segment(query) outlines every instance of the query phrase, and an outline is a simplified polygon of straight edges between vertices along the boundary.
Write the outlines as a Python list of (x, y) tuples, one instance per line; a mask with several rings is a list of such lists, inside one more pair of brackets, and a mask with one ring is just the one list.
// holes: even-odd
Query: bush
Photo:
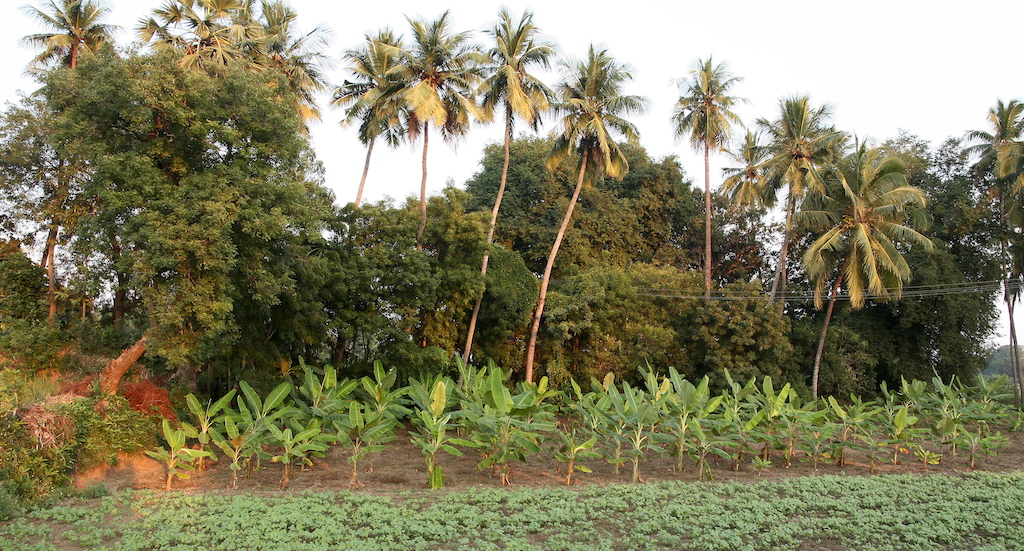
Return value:
[(131, 409), (126, 399), (118, 396), (104, 398), (88, 397), (71, 397), (62, 395), (35, 405), (23, 413), (23, 419), (10, 415), (0, 416), (0, 484), (23, 505), (35, 504), (66, 489), (75, 470), (115, 462), (119, 452), (131, 452), (156, 446), (155, 417), (140, 414)]

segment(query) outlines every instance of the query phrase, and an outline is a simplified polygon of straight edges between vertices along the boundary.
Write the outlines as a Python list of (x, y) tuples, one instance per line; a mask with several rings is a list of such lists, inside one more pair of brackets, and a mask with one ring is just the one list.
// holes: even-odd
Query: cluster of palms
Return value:
[[(473, 120), (490, 121), (498, 108), (505, 113), (505, 162), (487, 233), (490, 246), (507, 180), (509, 148), (517, 118), (537, 129), (544, 111), (556, 112), (559, 124), (548, 164), (551, 169), (574, 153), (579, 159), (577, 182), (547, 259), (526, 352), (525, 379), (532, 382), (534, 353), (553, 265), (582, 189), (608, 176), (619, 179), (630, 169), (615, 140), (639, 141), (635, 126), (625, 118), (646, 111), (646, 99), (623, 93), (623, 86), (632, 79), (629, 67), (592, 45), (584, 60), (559, 60), (560, 81), (551, 89), (531, 72), (552, 65), (554, 46), (541, 38), (529, 11), (517, 18), (503, 8), (496, 24), (485, 32), (492, 42), (488, 49), (474, 42), (470, 33), (452, 31), (447, 11), (435, 20), (409, 19), (409, 40), (388, 28), (366, 36), (363, 45), (343, 53), (351, 78), (334, 89), (332, 105), (345, 108), (344, 123), (358, 124), (358, 134), (368, 151), (355, 203), (361, 202), (372, 149), (379, 137), (390, 145), (423, 139), (417, 248), (421, 246), (426, 220), (427, 151), (432, 127), (448, 142), (466, 135)], [(920, 232), (924, 193), (908, 185), (902, 164), (860, 144), (850, 145), (846, 134), (831, 126), (829, 106), (813, 108), (806, 96), (782, 99), (777, 120), (757, 119), (758, 132), (748, 132), (734, 157), (742, 167), (728, 170), (724, 188), (735, 200), (761, 207), (775, 207), (784, 192), (785, 233), (769, 299), (784, 302), (788, 250), (797, 229), (813, 231), (816, 237), (802, 261), (816, 288), (817, 306), (823, 306), (822, 295), (828, 290), (829, 304), (815, 363), (812, 391), (817, 394), (816, 376), (834, 302), (842, 289), (850, 294), (854, 308), (862, 306), (865, 298), (897, 299), (910, 270), (900, 253), (911, 244), (932, 245)], [(181, 66), (213, 71), (238, 62), (259, 71), (274, 70), (286, 78), (295, 92), (296, 109), (307, 119), (320, 117), (313, 95), (327, 86), (321, 69), (328, 59), (320, 53), (327, 35), (322, 27), (301, 35), (294, 30), (295, 11), (275, 0), (170, 0), (138, 24), (139, 37), (156, 48), (178, 52)], [(705, 299), (712, 299), (710, 152), (728, 152), (734, 126), (741, 122), (731, 108), (742, 99), (730, 95), (730, 88), (741, 80), (710, 58), (696, 61), (689, 78), (680, 81), (680, 95), (672, 120), (677, 137), (687, 137), (705, 157)], [(40, 68), (54, 63), (74, 67), (81, 52), (95, 51), (110, 39), (111, 27), (100, 22), (108, 10), (88, 0), (51, 0), (48, 9), (25, 8), (53, 31), (26, 37), (25, 42), (44, 48), (33, 64)], [(1009, 120), (1006, 135), (975, 135), (990, 144), (985, 154), (1000, 181), (1017, 182), (1007, 194), (1016, 197), (1022, 170), (1021, 105), (999, 106)], [(463, 359), (469, 358), (482, 292), (471, 319)], [(487, 274), (488, 255), (484, 255), (480, 273)], [(52, 257), (52, 236), (47, 249)]]

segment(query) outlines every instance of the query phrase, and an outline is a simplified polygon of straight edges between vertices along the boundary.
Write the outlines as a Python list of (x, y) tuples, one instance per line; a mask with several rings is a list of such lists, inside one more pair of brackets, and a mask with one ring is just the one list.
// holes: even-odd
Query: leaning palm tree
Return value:
[[(541, 113), (548, 109), (553, 93), (546, 85), (529, 72), (534, 67), (548, 68), (555, 49), (551, 44), (537, 37), (538, 29), (532, 22), (532, 12), (526, 10), (517, 23), (507, 9), (501, 8), (497, 25), (485, 32), (495, 41), (489, 52), (492, 64), (491, 74), (483, 83), (483, 106), (489, 113), (501, 104), (505, 111), (504, 160), (500, 182), (488, 228), (487, 245), (492, 243), (499, 210), (507, 182), (514, 119), (516, 114), (536, 131), (541, 120)], [(475, 329), (483, 297), (483, 292), (476, 300), (469, 324), (467, 339), (463, 354), (463, 362), (469, 361)], [(488, 251), (484, 251), (480, 276), (486, 276), (489, 258)]]
[(65, 0), (59, 5), (55, 0), (51, 0), (45, 8), (41, 9), (34, 6), (26, 6), (22, 9), (27, 15), (37, 20), (47, 28), (47, 32), (29, 35), (22, 38), (22, 42), (25, 46), (42, 48), (41, 52), (30, 62), (29, 71), (36, 71), (49, 66), (60, 65), (75, 69), (80, 55), (84, 52), (97, 52), (103, 44), (112, 40), (112, 35), (119, 27), (101, 22), (111, 12), (110, 8), (101, 3), (95, 3), (88, 0)]
[(913, 245), (920, 245), (930, 251), (933, 247), (932, 242), (917, 230), (926, 225), (927, 217), (923, 210), (926, 200), (922, 190), (908, 185), (904, 165), (896, 157), (883, 157), (880, 150), (861, 146), (823, 174), (823, 192), (810, 194), (798, 216), (802, 224), (819, 235), (804, 254), (803, 263), (810, 278), (814, 283), (815, 308), (823, 307), (823, 294), (828, 286), (829, 301), (813, 367), (811, 387), (813, 397), (817, 399), (820, 363), (835, 302), (841, 290), (846, 289), (853, 308), (858, 309), (864, 306), (868, 298), (884, 301), (900, 298), (903, 284), (911, 277), (910, 269), (900, 250)]
[(553, 107), (561, 115), (560, 128), (547, 161), (548, 170), (553, 170), (572, 153), (580, 153), (580, 162), (576, 185), (556, 236), (542, 276), (539, 298), (533, 318), (526, 354), (525, 375), (526, 382), (532, 382), (534, 359), (537, 339), (554, 261), (584, 185), (609, 176), (620, 180), (628, 171), (628, 163), (618, 144), (613, 140), (613, 132), (620, 135), (631, 143), (638, 143), (639, 137), (636, 127), (622, 116), (627, 115), (638, 115), (646, 112), (647, 102), (643, 97), (622, 94), (622, 86), (632, 79), (631, 67), (617, 62), (604, 50), (598, 50), (591, 46), (586, 61), (561, 62), (561, 79), (555, 89), (559, 101)]
[(691, 145), (695, 150), (704, 152), (705, 189), (705, 302), (710, 303), (712, 262), (711, 225), (712, 208), (711, 203), (709, 156), (711, 151), (725, 151), (731, 137), (732, 125), (741, 124), (738, 116), (730, 109), (737, 103), (745, 100), (728, 95), (731, 87), (743, 79), (729, 73), (726, 63), (714, 64), (710, 56), (705, 60), (697, 59), (690, 72), (690, 79), (679, 81), (680, 95), (671, 118), (677, 139), (689, 134)]
[(769, 297), (770, 302), (774, 301), (780, 286), (784, 312), (785, 302), (786, 265), (789, 245), (793, 232), (793, 217), (797, 207), (808, 191), (823, 192), (824, 187), (818, 172), (819, 168), (834, 158), (847, 136), (830, 125), (831, 109), (829, 105), (812, 108), (808, 96), (792, 96), (780, 100), (780, 116), (775, 120), (758, 119), (756, 123), (767, 138), (767, 157), (763, 164), (764, 178), (764, 190), (759, 194), (765, 207), (775, 207), (779, 191), (786, 188), (785, 229), (779, 259)]
[(342, 55), (352, 79), (347, 79), (335, 89), (332, 102), (333, 107), (347, 107), (344, 119), (340, 122), (344, 126), (359, 121), (358, 138), (368, 149), (354, 205), (360, 207), (374, 145), (378, 138), (383, 138), (388, 145), (395, 147), (403, 140), (405, 133), (402, 124), (402, 103), (395, 90), (401, 87), (399, 53), (402, 47), (402, 39), (386, 28), (373, 35), (364, 35), (365, 43), (359, 48), (346, 50)]
[(1022, 216), (1020, 194), (1024, 185), (1024, 103), (1014, 99), (1006, 103), (997, 99), (997, 105), (988, 112), (990, 131), (971, 131), (966, 134), (967, 141), (976, 143), (968, 151), (979, 156), (974, 169), (991, 174), (993, 181), (991, 193), (996, 199), (999, 215), (1001, 260), (1004, 280), (1004, 300), (1008, 311), (1011, 352), (1011, 365), (1015, 381), (1015, 401), (1018, 406), (1024, 404), (1024, 367), (1019, 356), (1014, 317), (1015, 306), (1020, 297), (1020, 288), (1009, 284), (1010, 280), (1020, 278), (1020, 271), (1013, 268), (1021, 265), (1021, 260), (1011, 258), (1014, 248), (1010, 246), (1010, 233), (1008, 229), (1011, 223), (1019, 224)]
[(290, 90), (295, 94), (295, 107), (302, 121), (320, 120), (320, 111), (314, 96), (328, 87), (323, 69), (331, 64), (329, 59), (323, 52), (329, 41), (330, 33), (325, 27), (319, 26), (304, 34), (295, 32), (296, 11), (281, 0), (262, 1), (260, 23), (262, 27), (261, 44), (255, 51), (258, 55), (253, 61), (258, 68), (273, 70), (285, 76)]
[(449, 23), (449, 12), (445, 11), (438, 19), (429, 22), (422, 19), (409, 19), (412, 32), (412, 43), (410, 49), (401, 49), (402, 66), (400, 70), (404, 84), (398, 92), (407, 111), (409, 137), (414, 140), (423, 135), (422, 174), (419, 209), (420, 217), (416, 240), (417, 248), (422, 248), (422, 238), (426, 223), (426, 206), (427, 158), (431, 123), (437, 127), (446, 141), (454, 142), (468, 132), (472, 117), (485, 119), (487, 114), (476, 104), (475, 88), (481, 80), (486, 58), (471, 38), (471, 32), (452, 33)]

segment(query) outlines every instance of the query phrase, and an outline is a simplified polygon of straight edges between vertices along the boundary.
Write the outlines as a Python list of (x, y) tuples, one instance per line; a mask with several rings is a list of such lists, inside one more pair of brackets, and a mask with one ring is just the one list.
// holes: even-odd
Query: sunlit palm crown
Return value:
[(623, 85), (632, 79), (630, 66), (616, 62), (605, 50), (597, 50), (591, 45), (586, 60), (561, 62), (561, 81), (554, 87), (559, 101), (554, 107), (561, 116), (560, 128), (547, 163), (548, 167), (553, 169), (574, 150), (582, 154), (586, 151), (588, 158), (587, 174), (590, 182), (606, 175), (620, 179), (628, 170), (628, 163), (612, 135), (617, 133), (631, 143), (639, 143), (639, 137), (636, 127), (622, 116), (643, 114), (647, 107), (647, 100), (639, 96), (621, 94)]
[(723, 168), (724, 179), (722, 188), (734, 203), (762, 207), (762, 193), (765, 185), (764, 166), (769, 151), (762, 145), (761, 133), (748, 131), (745, 135), (743, 143), (736, 152), (727, 151), (728, 155), (740, 166), (735, 168)]
[(812, 108), (808, 96), (792, 96), (780, 100), (780, 117), (773, 121), (762, 118), (755, 123), (765, 136), (767, 153), (763, 166), (765, 188), (762, 197), (763, 204), (774, 207), (779, 189), (788, 186), (790, 194), (801, 197), (809, 190), (820, 192), (824, 190), (818, 171), (822, 164), (834, 158), (847, 136), (831, 126), (831, 105), (824, 105), (816, 109)]
[(55, 65), (75, 67), (78, 57), (84, 50), (95, 54), (105, 42), (112, 41), (113, 32), (119, 27), (102, 23), (102, 19), (110, 13), (109, 7), (86, 0), (65, 0), (62, 5), (52, 0), (42, 9), (27, 5), (22, 9), (30, 17), (36, 19), (48, 28), (49, 32), (25, 36), (21, 42), (27, 46), (42, 48), (41, 52), (30, 63), (30, 70), (38, 70)]
[(486, 32), (493, 40), (495, 45), (488, 51), (491, 75), (482, 83), (483, 106), (489, 114), (499, 104), (504, 102), (507, 109), (520, 117), (536, 130), (541, 120), (540, 114), (547, 110), (554, 94), (545, 84), (528, 72), (534, 67), (548, 68), (555, 50), (552, 44), (536, 37), (538, 30), (532, 20), (532, 13), (526, 11), (516, 24), (507, 9), (502, 8), (498, 23)]
[(690, 78), (678, 81), (680, 96), (673, 110), (672, 121), (675, 134), (679, 138), (688, 134), (693, 148), (697, 150), (724, 151), (731, 138), (732, 126), (742, 124), (739, 116), (730, 110), (744, 99), (729, 95), (730, 89), (743, 79), (730, 74), (725, 63), (714, 65), (711, 56), (705, 60), (697, 60), (690, 72)]
[(263, 30), (252, 16), (253, 0), (169, 0), (164, 6), (153, 11), (152, 17), (140, 19), (137, 29), (140, 39), (158, 49), (174, 49), (182, 54), (179, 64), (185, 67), (224, 66), (235, 60), (252, 58), (261, 54), (261, 41)]
[(798, 218), (804, 226), (821, 234), (810, 246), (803, 259), (808, 274), (815, 283), (815, 305), (820, 308), (824, 291), (838, 274), (854, 308), (861, 308), (869, 296), (878, 300), (899, 299), (903, 283), (910, 277), (910, 268), (901, 253), (914, 244), (932, 250), (932, 242), (917, 230), (926, 227), (925, 196), (920, 189), (908, 185), (903, 163), (894, 157), (884, 157), (879, 150), (861, 147), (821, 174), (825, 193), (810, 193)]
[(314, 94), (326, 89), (326, 79), (321, 68), (330, 64), (328, 58), (322, 53), (329, 41), (329, 33), (324, 27), (318, 26), (308, 33), (295, 35), (294, 23), (297, 18), (297, 12), (279, 0), (262, 3), (262, 31), (260, 39), (262, 45), (258, 50), (261, 55), (253, 61), (260, 67), (273, 68), (286, 76), (290, 87), (298, 96), (299, 100), (296, 106), (303, 120), (320, 120), (320, 114)]
[(414, 137), (419, 133), (421, 124), (432, 123), (440, 129), (443, 137), (448, 140), (453, 140), (465, 134), (469, 128), (471, 117), (486, 118), (486, 114), (475, 102), (475, 88), (482, 79), (484, 64), (487, 60), (477, 44), (472, 41), (470, 32), (453, 33), (449, 27), (449, 13), (445, 12), (437, 20), (430, 22), (421, 19), (409, 20), (412, 33), (412, 43), (409, 49), (400, 49), (401, 65), (394, 70), (400, 74), (404, 85), (399, 94), (409, 110), (409, 132)]
[(384, 136), (389, 145), (395, 146), (400, 142), (404, 134), (401, 122), (402, 103), (399, 94), (394, 93), (402, 87), (400, 54), (403, 46), (401, 37), (397, 37), (392, 30), (386, 28), (373, 35), (367, 34), (362, 47), (346, 50), (343, 54), (343, 60), (350, 77), (334, 90), (332, 106), (346, 108), (343, 126), (359, 122), (359, 139), (364, 144), (368, 144), (379, 136)]
[(976, 143), (967, 150), (980, 156), (977, 167), (986, 170), (992, 170), (994, 175), (1001, 180), (1013, 180), (1009, 190), (1012, 195), (1019, 193), (1024, 185), (1024, 129), (1024, 103), (1014, 99), (1004, 104), (1002, 100), (997, 100), (997, 106), (989, 110), (988, 116), (990, 131), (971, 131), (966, 134), (967, 141)]

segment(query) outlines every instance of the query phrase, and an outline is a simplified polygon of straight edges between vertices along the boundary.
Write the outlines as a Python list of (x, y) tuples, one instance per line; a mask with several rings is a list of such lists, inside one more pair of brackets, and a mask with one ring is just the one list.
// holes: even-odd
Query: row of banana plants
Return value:
[(410, 380), (407, 387), (395, 388), (396, 374), (377, 363), (372, 377), (339, 380), (333, 367), (310, 367), (300, 361), (304, 377), (296, 384), (284, 382), (263, 398), (244, 382), (219, 400), (203, 405), (191, 394), (186, 401), (195, 422), (173, 427), (165, 420), (163, 430), (168, 447), (147, 453), (166, 463), (168, 490), (174, 477), (184, 478), (219, 453), (230, 464), (232, 489), (243, 469), (247, 476), (265, 461), (283, 464), (282, 487), (287, 487), (293, 465), (308, 465), (332, 445), (346, 445), (351, 469), (350, 488), (360, 488), (359, 466), (372, 471), (371, 456), (393, 440), (400, 422), (409, 420), (411, 442), (423, 452), (430, 489), (444, 486), (443, 455), (478, 454), (478, 469), (487, 470), (504, 485), (511, 483), (510, 462), (548, 453), (565, 465), (565, 483), (570, 485), (576, 472), (591, 473), (588, 463), (605, 460), (617, 473), (627, 465), (635, 482), (641, 482), (643, 464), (651, 455), (676, 457), (675, 468), (681, 471), (692, 461), (700, 480), (711, 475), (711, 460), (724, 461), (737, 470), (749, 462), (757, 472), (778, 462), (787, 467), (797, 458), (812, 462), (815, 473), (823, 460), (845, 465), (852, 452), (861, 452), (873, 470), (881, 462), (899, 463), (901, 455), (913, 453), (926, 469), (949, 455), (966, 454), (971, 469), (983, 455), (993, 454), (1009, 442), (994, 426), (1019, 426), (1024, 417), (1003, 405), (1004, 377), (970, 386), (942, 382), (902, 381), (898, 390), (882, 386), (879, 399), (866, 402), (855, 396), (841, 402), (833, 397), (805, 403), (788, 383), (777, 389), (771, 378), (739, 384), (726, 374), (727, 386), (717, 394), (710, 390), (707, 376), (694, 385), (671, 367), (665, 377), (649, 371), (639, 386), (616, 382), (611, 374), (602, 381), (592, 380), (588, 391), (573, 381), (567, 395), (549, 388), (546, 377), (535, 383), (508, 384), (510, 373), (491, 364), (480, 368), (459, 364), (458, 381), (442, 375)]

